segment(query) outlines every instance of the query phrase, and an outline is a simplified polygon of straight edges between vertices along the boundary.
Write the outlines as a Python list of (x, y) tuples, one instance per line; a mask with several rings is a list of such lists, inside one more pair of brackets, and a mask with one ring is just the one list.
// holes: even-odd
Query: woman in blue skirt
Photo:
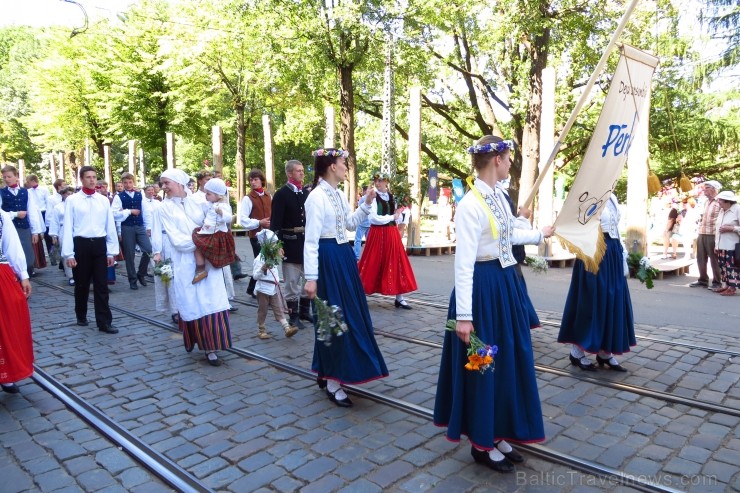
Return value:
[(306, 279), (305, 290), (308, 297), (312, 299), (317, 296), (331, 305), (339, 306), (349, 330), (340, 337), (333, 337), (329, 346), (323, 341), (315, 340), (312, 370), (317, 372), (317, 383), (320, 388), (325, 389), (330, 400), (341, 407), (349, 407), (353, 404), (342, 388), (340, 384), (356, 384), (388, 376), (388, 371), (373, 334), (373, 327), (353, 250), (347, 238), (347, 230), (354, 230), (368, 216), (376, 191), (370, 186), (358, 209), (351, 214), (347, 200), (342, 192), (336, 186), (345, 179), (347, 152), (339, 149), (319, 149), (313, 153), (315, 158), (315, 173), (314, 186), (305, 203), (306, 224), (304, 250), (304, 274)]
[(605, 253), (600, 262), (597, 274), (588, 272), (582, 260), (576, 260), (573, 270), (571, 283), (564, 310), (558, 342), (572, 344), (569, 357), (571, 364), (587, 371), (596, 371), (595, 365), (584, 353), (596, 353), (596, 359), (600, 367), (622, 372), (626, 372), (613, 355), (628, 352), (636, 343), (631, 300), (626, 277), (628, 273), (626, 250), (622, 244), (618, 227), (620, 216), (617, 199), (612, 193), (602, 212), (600, 222), (606, 247)]
[[(534, 368), (530, 329), (540, 325), (523, 284), (518, 279), (511, 247), (515, 244), (537, 244), (555, 231), (549, 226), (540, 231), (533, 230), (525, 218), (515, 218), (497, 182), (508, 177), (513, 143), (494, 136), (485, 136), (468, 150), (478, 176), (457, 207), (456, 218), (457, 247), (455, 259), (455, 287), (451, 296), (448, 319), (456, 321), (455, 333), (445, 333), (434, 413), (435, 425), (447, 427), (447, 439), (459, 442), (461, 435), (466, 435), (472, 444), (471, 453), (475, 461), (501, 472), (513, 471), (513, 462), (521, 462), (524, 458), (506, 442), (535, 442), (544, 440), (544, 429)], [(466, 369), (468, 343), (472, 332), (484, 343), (498, 346), (494, 371), (484, 373)]]

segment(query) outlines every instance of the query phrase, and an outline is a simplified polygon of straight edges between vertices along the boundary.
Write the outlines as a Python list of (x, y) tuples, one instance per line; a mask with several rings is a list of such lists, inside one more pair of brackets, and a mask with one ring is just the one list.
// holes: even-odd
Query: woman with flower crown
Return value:
[(317, 374), (318, 388), (325, 389), (330, 400), (340, 407), (349, 407), (353, 404), (342, 388), (341, 384), (357, 384), (388, 376), (388, 371), (373, 334), (373, 326), (353, 250), (346, 233), (347, 229), (354, 230), (368, 215), (376, 192), (371, 186), (356, 211), (351, 215), (347, 198), (337, 188), (338, 183), (344, 180), (347, 171), (346, 160), (348, 152), (332, 148), (315, 150), (315, 176), (312, 190), (305, 203), (306, 224), (304, 250), (305, 293), (312, 299), (318, 296), (330, 306), (337, 306), (342, 310), (345, 322), (349, 330), (340, 337), (334, 335), (329, 346), (317, 338), (315, 342), (312, 368)]
[[(465, 434), (472, 444), (471, 453), (475, 461), (499, 472), (513, 472), (513, 462), (520, 462), (524, 459), (507, 441), (528, 443), (544, 440), (544, 428), (534, 368), (530, 329), (540, 324), (525, 289), (518, 279), (511, 247), (515, 244), (537, 244), (554, 233), (554, 227), (547, 226), (540, 231), (532, 230), (526, 219), (515, 218), (497, 182), (508, 177), (514, 143), (495, 136), (485, 136), (467, 151), (472, 155), (472, 164), (478, 175), (474, 182), (469, 178), (470, 189), (457, 206), (456, 216), (457, 246), (455, 261), (455, 286), (450, 299), (448, 319), (455, 320), (455, 334), (448, 330), (445, 334), (434, 412), (434, 424), (447, 427), (446, 437), (453, 442)], [(467, 349), (473, 331), (483, 344), (498, 346), (493, 373), (466, 370)]]
[(377, 192), (376, 198), (370, 208), (369, 221), (371, 225), (366, 245), (358, 266), (365, 294), (380, 293), (386, 295), (395, 295), (395, 308), (411, 309), (402, 294), (417, 290), (416, 281), (396, 224), (399, 220), (402, 210), (398, 208), (394, 197), (389, 188), (389, 175), (379, 172), (374, 174), (374, 182)]

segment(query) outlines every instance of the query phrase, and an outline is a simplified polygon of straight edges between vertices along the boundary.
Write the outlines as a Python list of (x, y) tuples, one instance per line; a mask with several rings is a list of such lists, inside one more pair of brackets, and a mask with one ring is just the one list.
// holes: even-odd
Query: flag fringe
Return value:
[(606, 252), (606, 244), (603, 233), (600, 226), (599, 227), (597, 242), (594, 257), (591, 257), (586, 254), (577, 246), (558, 234), (555, 234), (562, 246), (572, 253), (583, 262), (586, 270), (594, 274), (598, 273), (600, 263)]

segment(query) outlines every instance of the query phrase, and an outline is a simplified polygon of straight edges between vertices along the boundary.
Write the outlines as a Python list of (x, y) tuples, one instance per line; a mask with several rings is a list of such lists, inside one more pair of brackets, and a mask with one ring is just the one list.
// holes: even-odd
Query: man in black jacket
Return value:
[(301, 329), (306, 328), (300, 319), (313, 323), (310, 300), (304, 296), (301, 280), (303, 276), (303, 252), (305, 237), (305, 215), (304, 204), (309, 192), (303, 190), (304, 168), (301, 162), (297, 160), (288, 160), (285, 165), (285, 173), (289, 181), (273, 195), (270, 223), (270, 229), (274, 231), (283, 244), (285, 259), (283, 263), (284, 294), (290, 313), (290, 325), (296, 326)]

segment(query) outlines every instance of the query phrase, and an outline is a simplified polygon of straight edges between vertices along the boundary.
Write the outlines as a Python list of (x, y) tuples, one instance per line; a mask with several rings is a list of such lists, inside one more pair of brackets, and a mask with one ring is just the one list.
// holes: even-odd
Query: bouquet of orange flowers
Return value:
[[(468, 361), (465, 365), (465, 369), (472, 371), (480, 371), (483, 375), (489, 368), (492, 372), (495, 368), (494, 356), (498, 353), (498, 347), (495, 345), (491, 346), (484, 343), (476, 336), (474, 332), (470, 332), (470, 344), (467, 350)], [(456, 330), (456, 320), (448, 320), (446, 324), (446, 330), (453, 332)]]

